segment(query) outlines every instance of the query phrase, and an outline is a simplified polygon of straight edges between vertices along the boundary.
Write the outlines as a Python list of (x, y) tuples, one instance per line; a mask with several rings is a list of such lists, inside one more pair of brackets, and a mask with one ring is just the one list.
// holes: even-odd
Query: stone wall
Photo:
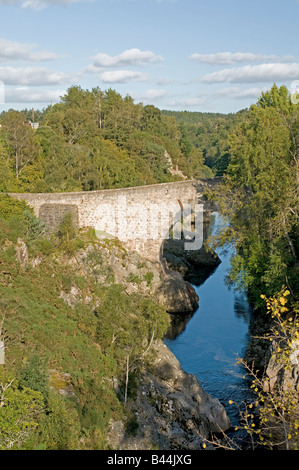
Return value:
[(182, 208), (193, 207), (197, 204), (204, 205), (205, 210), (209, 210), (209, 205), (203, 196), (207, 188), (213, 188), (220, 180), (216, 178), (211, 179), (184, 181), (136, 187), (85, 192), (57, 193), (30, 193), (26, 194), (16, 193), (10, 195), (16, 198), (25, 200), (33, 208), (36, 215), (43, 220), (51, 230), (57, 229), (66, 212), (72, 212), (74, 219), (79, 227), (92, 227), (96, 229), (99, 237), (105, 232), (117, 237), (121, 240), (128, 249), (137, 251), (141, 256), (152, 261), (160, 261), (161, 246), (169, 231), (169, 227), (176, 221), (180, 220), (182, 216)]
[(72, 216), (72, 220), (75, 226), (79, 227), (79, 213), (77, 205), (69, 204), (54, 204), (56, 203), (49, 204), (48, 203), (40, 205), (38, 216), (40, 219), (46, 226), (50, 232), (54, 232), (60, 225), (64, 219), (65, 215), (69, 212)]

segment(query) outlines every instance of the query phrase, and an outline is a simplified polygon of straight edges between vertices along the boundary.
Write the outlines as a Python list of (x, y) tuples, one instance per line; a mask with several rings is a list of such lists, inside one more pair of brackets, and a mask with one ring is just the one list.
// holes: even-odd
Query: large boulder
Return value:
[(219, 432), (226, 431), (230, 426), (230, 421), (224, 408), (218, 400), (205, 393), (194, 375), (186, 373), (181, 367), (179, 362), (163, 342), (159, 341), (154, 346), (156, 357), (150, 370), (144, 371), (141, 375), (138, 386), (136, 399), (131, 404), (131, 412), (135, 415), (137, 426), (137, 431), (134, 436), (126, 433), (125, 428), (121, 423), (112, 422), (108, 434), (108, 442), (112, 447), (126, 450), (141, 449), (150, 449), (154, 446), (159, 449), (174, 449), (197, 450), (202, 449), (203, 440), (207, 438), (211, 432)]
[(199, 299), (192, 285), (185, 281), (180, 273), (176, 272), (172, 272), (165, 275), (162, 279), (160, 284), (156, 290), (155, 295), (155, 299), (159, 304), (164, 306), (167, 312), (172, 313), (179, 313), (186, 314), (195, 312), (198, 307), (198, 303)]

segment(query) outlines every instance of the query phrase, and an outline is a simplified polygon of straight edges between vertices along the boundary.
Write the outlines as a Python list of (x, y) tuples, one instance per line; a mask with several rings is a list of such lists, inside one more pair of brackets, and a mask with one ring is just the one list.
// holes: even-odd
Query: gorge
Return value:
[[(187, 349), (180, 350), (180, 336), (175, 340), (170, 340), (169, 334), (165, 341), (166, 347), (159, 343), (154, 346), (158, 355), (154, 371), (146, 371), (143, 376), (134, 409), (140, 429), (146, 428), (144, 436), (139, 430), (138, 440), (126, 435), (120, 422), (112, 423), (109, 436), (111, 445), (116, 446), (122, 445), (126, 448), (136, 448), (154, 441), (164, 448), (182, 448), (199, 449), (202, 445), (202, 439), (212, 431), (227, 431), (231, 425), (236, 425), (236, 416), (227, 416), (228, 395), (222, 395), (223, 388), (228, 392), (234, 386), (233, 395), (242, 397), (243, 387), (240, 382), (237, 371), (233, 371), (232, 357), (229, 358), (230, 369), (229, 378), (224, 378), (227, 373), (225, 367), (219, 372), (219, 364), (227, 365), (225, 354), (213, 362), (209, 354), (213, 334), (217, 328), (216, 322), (223, 326), (227, 320), (223, 315), (227, 300), (221, 293), (223, 278), (217, 280), (216, 272), (227, 268), (227, 262), (220, 261), (217, 255), (209, 253), (203, 247), (199, 250), (185, 250), (183, 240), (163, 239), (160, 262), (156, 263), (156, 257), (146, 259), (130, 250), (126, 253), (112, 242), (108, 250), (102, 249), (101, 274), (97, 276), (97, 283), (105, 282), (105, 269), (111, 269), (116, 283), (123, 284), (128, 294), (138, 291), (153, 294), (155, 299), (184, 324), (194, 314), (190, 321), (190, 326), (201, 312), (201, 304), (205, 296), (199, 286), (207, 278), (216, 276), (216, 282), (207, 297), (213, 311), (212, 299), (216, 296), (220, 298), (221, 308), (213, 307), (219, 317), (206, 316), (204, 321), (208, 328), (205, 340), (201, 339), (203, 325), (191, 329), (195, 336), (187, 339)], [(26, 195), (26, 199), (49, 225), (52, 213), (58, 221), (62, 213), (57, 202), (62, 202), (61, 207), (66, 210), (71, 206), (65, 202), (76, 201), (83, 195), (73, 193), (67, 201), (66, 195)], [(173, 183), (149, 188), (142, 188), (136, 193), (145, 194), (146, 190), (157, 195), (157, 191), (175, 191), (175, 197), (179, 197), (176, 187), (183, 190), (181, 198), (185, 195), (186, 184)], [(234, 332), (233, 338), (225, 333), (221, 336), (226, 349), (235, 348), (234, 339), (240, 345), (244, 339), (244, 324)], [(201, 356), (207, 378), (218, 374), (218, 380), (205, 383), (205, 377), (196, 370), (196, 357)], [(74, 287), (69, 294), (61, 293), (62, 299), (71, 305), (76, 305), (80, 293)], [(206, 211), (205, 216), (204, 233), (205, 237), (215, 227), (213, 215), (211, 225)], [(96, 253), (92, 250), (88, 250), (88, 255), (93, 261), (93, 268), (96, 272)], [(43, 200), (47, 201), (48, 215), (41, 211)], [(84, 198), (90, 201), (96, 198), (97, 194), (87, 194)], [(86, 249), (79, 257), (81, 266), (86, 256)], [(103, 197), (111, 198), (112, 191), (103, 191)], [(231, 330), (233, 322), (230, 316), (226, 329)], [(151, 273), (151, 282), (140, 282)], [(197, 348), (201, 341), (206, 342), (203, 349)], [(78, 262), (78, 254), (72, 263), (75, 267)], [(220, 341), (217, 347), (220, 352), (223, 345)], [(87, 205), (84, 211), (79, 212), (86, 215)], [(81, 214), (81, 225), (85, 226)], [(151, 415), (151, 425), (147, 420)], [(193, 358), (190, 365), (189, 356)], [(21, 199), (25, 195), (17, 195)], [(36, 206), (38, 200), (40, 209)]]

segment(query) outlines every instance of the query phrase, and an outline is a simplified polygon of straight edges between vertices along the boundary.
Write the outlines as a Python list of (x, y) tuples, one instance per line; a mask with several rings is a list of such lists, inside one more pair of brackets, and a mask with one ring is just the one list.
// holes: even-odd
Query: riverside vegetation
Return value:
[[(86, 91), (73, 86), (56, 106), (35, 114), (41, 125), (36, 131), (24, 125), (28, 112), (10, 111), (2, 114), (0, 138), (0, 188), (2, 192), (41, 192), (91, 190), (165, 182), (179, 179), (223, 175), (224, 181), (217, 194), (206, 195), (216, 200), (221, 214), (230, 221), (226, 229), (208, 243), (213, 248), (233, 243), (235, 249), (229, 281), (246, 291), (255, 307), (254, 320), (255, 350), (243, 359), (256, 400), (241, 410), (245, 428), (252, 439), (253, 448), (298, 449), (298, 309), (298, 252), (299, 114), (298, 105), (293, 103), (286, 88), (273, 86), (248, 110), (230, 116), (163, 112), (151, 106), (135, 105), (130, 97), (123, 98), (111, 89), (104, 93), (99, 90)], [(103, 251), (112, 246), (99, 246), (92, 231), (78, 232), (67, 217), (57, 235), (51, 238), (45, 236), (44, 229), (26, 205), (3, 195), (0, 202), (1, 271), (0, 334), (6, 345), (6, 364), (0, 368), (0, 448), (81, 449), (107, 448), (106, 431), (110, 420), (123, 421), (131, 432), (139, 425), (127, 404), (137, 391), (139, 373), (153, 353), (152, 342), (164, 336), (168, 325), (168, 313), (150, 296), (150, 287), (154, 280), (152, 271), (128, 273), (127, 282), (137, 287), (129, 292), (113, 278), (113, 273), (102, 261)], [(83, 261), (79, 253), (96, 244), (98, 248)]]
[[(113, 273), (103, 265), (101, 253), (106, 243), (98, 241), (92, 231), (76, 233), (69, 219), (63, 223), (58, 236), (51, 239), (46, 237), (37, 219), (21, 203), (7, 200), (5, 207), (2, 199), (2, 216), (0, 228), (1, 246), (1, 335), (6, 345), (6, 364), (1, 366), (0, 393), (1, 406), (0, 421), (0, 448), (51, 449), (78, 449), (105, 448), (105, 437), (110, 419), (124, 420), (129, 427), (133, 417), (123, 405), (124, 397), (130, 398), (134, 392), (134, 375), (148, 359), (147, 351), (152, 340), (161, 338), (166, 330), (169, 320), (165, 309), (155, 304), (151, 298), (137, 292), (128, 294), (122, 286), (114, 282)], [(119, 384), (118, 394), (112, 384), (116, 379)], [(144, 281), (147, 286), (151, 281), (150, 275)], [(83, 251), (84, 258), (78, 258)], [(99, 275), (102, 282), (96, 282)]]
[[(299, 105), (293, 103), (286, 88), (274, 85), (271, 90), (263, 94), (257, 102), (237, 125), (229, 137), (230, 160), (224, 179), (224, 183), (215, 197), (221, 213), (231, 222), (210, 241), (210, 246), (223, 246), (231, 242), (235, 248), (235, 254), (232, 259), (229, 281), (248, 292), (248, 297), (255, 307), (253, 335), (260, 336), (243, 361), (253, 379), (253, 389), (261, 399), (256, 408), (259, 417), (258, 428), (263, 444), (282, 449), (299, 448), (298, 429), (299, 425), (298, 404), (299, 373), (298, 364), (299, 345), (298, 338), (298, 288), (299, 220), (298, 216), (299, 198)], [(252, 434), (257, 426), (256, 417), (253, 413), (245, 413), (246, 419), (252, 420), (250, 426), (245, 422), (246, 429)], [(263, 371), (266, 375), (260, 378)], [(264, 396), (265, 389), (269, 393)]]

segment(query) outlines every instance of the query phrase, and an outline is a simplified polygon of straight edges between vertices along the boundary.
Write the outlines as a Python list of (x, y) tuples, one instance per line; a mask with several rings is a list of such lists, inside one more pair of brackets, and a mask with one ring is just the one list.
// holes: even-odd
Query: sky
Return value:
[(234, 113), (255, 103), (263, 91), (270, 89), (275, 82), (278, 86), (284, 85), (292, 92), (299, 88), (299, 0), (0, 0), (0, 112), (9, 109), (42, 109), (59, 101), (70, 86), (76, 85), (89, 90), (98, 86), (102, 91), (112, 88), (123, 96), (130, 95), (136, 103), (150, 104), (162, 109), (184, 111)]

